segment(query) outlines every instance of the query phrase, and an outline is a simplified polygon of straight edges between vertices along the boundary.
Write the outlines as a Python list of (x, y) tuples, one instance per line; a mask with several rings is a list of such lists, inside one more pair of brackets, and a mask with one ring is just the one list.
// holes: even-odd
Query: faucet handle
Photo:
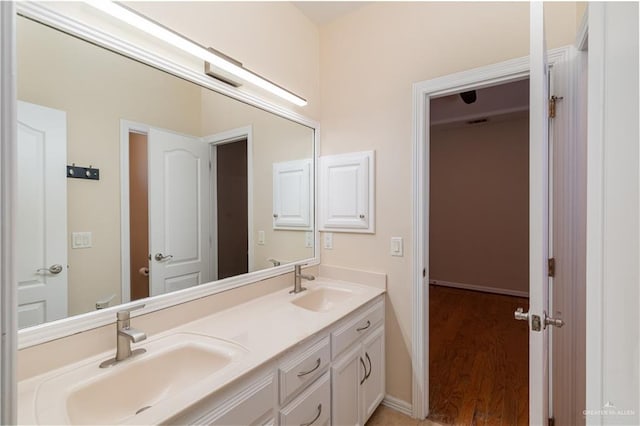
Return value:
[(125, 321), (130, 319), (130, 315), (131, 311), (137, 310), (141, 309), (145, 307), (145, 304), (138, 304), (140, 305), (135, 305), (129, 308), (117, 311), (117, 320), (121, 321)]

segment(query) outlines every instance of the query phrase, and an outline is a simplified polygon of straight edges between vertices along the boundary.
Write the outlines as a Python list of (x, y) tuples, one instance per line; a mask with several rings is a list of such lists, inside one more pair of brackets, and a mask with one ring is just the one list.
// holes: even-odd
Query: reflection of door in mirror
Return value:
[(123, 275), (123, 299), (132, 300), (166, 293), (198, 285), (209, 281), (209, 189), (208, 144), (197, 138), (126, 121), (123, 121), (123, 142), (127, 144), (121, 148), (129, 153), (123, 166), (129, 173), (122, 178), (129, 184), (122, 194), (130, 194), (121, 201), (127, 203), (128, 229), (123, 235), (127, 250), (123, 250), (122, 267), (127, 273)]
[(23, 328), (66, 317), (68, 300), (67, 287), (67, 198), (65, 166), (66, 160), (66, 112), (24, 102), (18, 102), (18, 165), (17, 169), (18, 193), (16, 209), (17, 225), (16, 229), (17, 259), (16, 271), (18, 283), (18, 327)]
[(152, 296), (183, 289), (201, 284), (209, 281), (209, 169), (208, 165), (209, 159), (208, 144), (197, 138), (154, 128), (149, 129), (149, 210), (154, 213), (150, 216), (151, 292)]

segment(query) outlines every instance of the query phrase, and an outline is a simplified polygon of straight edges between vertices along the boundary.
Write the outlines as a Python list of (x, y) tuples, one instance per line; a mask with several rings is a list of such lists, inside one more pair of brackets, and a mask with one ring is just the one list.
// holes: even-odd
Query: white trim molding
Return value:
[(14, 232), (15, 204), (17, 152), (16, 81), (15, 6), (14, 2), (0, 2), (0, 138), (0, 333), (0, 424), (17, 424), (17, 386), (16, 381), (17, 339), (17, 291), (14, 266)]
[(488, 293), (511, 296), (528, 298), (529, 296), (528, 291), (522, 291), (488, 286), (482, 285), (461, 283), (445, 281), (442, 280), (430, 279), (429, 284), (438, 286), (454, 288), (475, 291), (479, 292)]
[(389, 408), (408, 416), (412, 416), (412, 408), (411, 404), (400, 399), (394, 397), (388, 394), (387, 393), (381, 403), (383, 405)]
[[(529, 77), (529, 57), (526, 56), (433, 79), (419, 82), (413, 84), (412, 130), (413, 148), (413, 184), (412, 233), (415, 237), (413, 242), (412, 293), (412, 363), (413, 371), (412, 414), (414, 418), (423, 419), (428, 415), (429, 389), (428, 385), (429, 371), (429, 308), (428, 287), (429, 267), (428, 263), (429, 253), (428, 241), (429, 211), (429, 133), (430, 99), (470, 90), (474, 90), (524, 79)], [(566, 59), (569, 55), (570, 47), (565, 47), (549, 51), (549, 62), (551, 66)]]

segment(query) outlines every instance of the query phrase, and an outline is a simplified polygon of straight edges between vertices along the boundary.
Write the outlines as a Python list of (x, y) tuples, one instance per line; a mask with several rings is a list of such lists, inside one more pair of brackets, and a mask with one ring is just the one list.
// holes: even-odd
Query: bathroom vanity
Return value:
[[(289, 287), (152, 336), (146, 341), (133, 345), (134, 349), (143, 348), (147, 351), (108, 368), (99, 368), (100, 363), (114, 355), (110, 351), (19, 382), (19, 424), (196, 424), (229, 425), (279, 424), (286, 425), (364, 424), (385, 396), (384, 326), (384, 289), (326, 278), (304, 283), (308, 290), (292, 295)], [(135, 328), (136, 317), (130, 321)]]

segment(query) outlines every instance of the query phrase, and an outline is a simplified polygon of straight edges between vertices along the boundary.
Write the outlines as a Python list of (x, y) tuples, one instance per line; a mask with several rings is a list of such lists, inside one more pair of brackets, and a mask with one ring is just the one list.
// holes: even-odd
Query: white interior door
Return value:
[(16, 222), (16, 270), (18, 290), (18, 327), (23, 328), (66, 317), (67, 313), (67, 225), (66, 154), (66, 112), (19, 101), (18, 106), (17, 143), (18, 164), (17, 171), (18, 189)]
[(548, 117), (549, 87), (547, 56), (544, 32), (543, 2), (532, 2), (530, 6), (530, 169), (530, 213), (530, 233), (529, 264), (530, 272), (529, 289), (530, 305), (528, 318), (529, 324), (529, 418), (532, 425), (548, 424), (549, 412), (549, 337), (548, 328), (545, 323), (549, 297), (548, 264), (548, 253), (549, 217), (548, 213), (549, 199), (548, 177), (549, 149)]
[(209, 280), (209, 203), (208, 196), (209, 168), (208, 164), (209, 158), (208, 144), (196, 138), (151, 128), (148, 137), (149, 163), (149, 196), (150, 276), (150, 295), (153, 296), (198, 285)]

